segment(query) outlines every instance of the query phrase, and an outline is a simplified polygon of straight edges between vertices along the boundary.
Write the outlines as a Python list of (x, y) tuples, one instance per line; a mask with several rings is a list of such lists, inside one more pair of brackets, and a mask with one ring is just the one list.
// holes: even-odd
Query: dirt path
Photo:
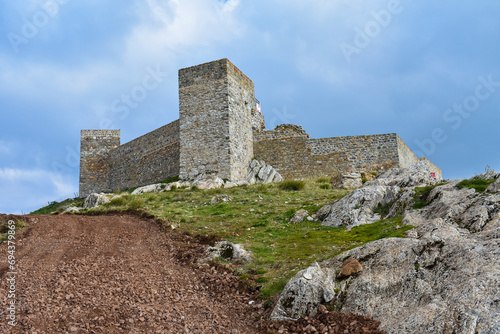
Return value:
[[(329, 312), (324, 307), (316, 318), (297, 321), (271, 322), (267, 320), (271, 309), (265, 311), (253, 295), (239, 291), (240, 280), (236, 276), (208, 265), (193, 265), (192, 260), (200, 257), (208, 242), (214, 244), (213, 238), (196, 238), (173, 232), (165, 233), (158, 224), (151, 220), (124, 215), (88, 217), (84, 216), (61, 215), (57, 216), (23, 216), (30, 221), (27, 233), (19, 232), (16, 238), (16, 251), (17, 271), (15, 288), (17, 326), (13, 327), (8, 324), (7, 312), (9, 285), (7, 244), (0, 245), (0, 333), (176, 333), (228, 333), (232, 334), (255, 333), (318, 333), (384, 334), (378, 328), (379, 322), (358, 315)], [(6, 216), (0, 215), (0, 220), (7, 220)]]
[[(23, 333), (258, 333), (255, 308), (249, 305), (251, 296), (237, 292), (237, 278), (229, 274), (218, 273), (212, 268), (202, 271), (179, 261), (178, 253), (195, 252), (200, 248), (196, 241), (175, 233), (163, 233), (155, 222), (128, 216), (113, 216), (91, 217), (62, 215), (64, 216), (32, 216), (30, 230), (17, 247), (16, 258), (18, 262), (16, 289), (18, 308), (17, 312), (18, 324), (13, 330), (8, 324), (4, 313), (0, 319), (0, 332)], [(7, 263), (6, 244), (0, 247), (0, 274), (2, 280), (0, 290), (1, 312), (6, 309), (7, 298), (6, 269)]]

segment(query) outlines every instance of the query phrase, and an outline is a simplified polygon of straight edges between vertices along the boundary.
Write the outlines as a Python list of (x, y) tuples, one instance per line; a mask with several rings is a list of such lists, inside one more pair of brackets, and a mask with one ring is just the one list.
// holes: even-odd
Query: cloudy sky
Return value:
[[(178, 118), (177, 71), (181, 68), (227, 57), (255, 82), (257, 97), (261, 102), (268, 129), (283, 123), (301, 124), (313, 138), (396, 132), (420, 156), (426, 156), (441, 168), (445, 178), (465, 178), (483, 172), (487, 166), (500, 170), (499, 144), (500, 140), (500, 2), (496, 0), (468, 1), (352, 0), (136, 0), (129, 1), (23, 0), (0, 2), (0, 212), (28, 213), (52, 201), (76, 196), (78, 190), (80, 129), (121, 129), (123, 143)], [(123, 98), (139, 87), (150, 73), (156, 73), (156, 85), (131, 106), (116, 112), (118, 106), (123, 107)]]

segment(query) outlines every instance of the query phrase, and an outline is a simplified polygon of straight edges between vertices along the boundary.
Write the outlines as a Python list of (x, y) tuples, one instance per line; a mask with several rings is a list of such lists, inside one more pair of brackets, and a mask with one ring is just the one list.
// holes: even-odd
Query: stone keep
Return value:
[(193, 178), (201, 174), (211, 175), (235, 182), (245, 179), (248, 167), (253, 156), (252, 110), (255, 106), (254, 83), (227, 59), (217, 61), (179, 70), (180, 142), (180, 179), (187, 179)]

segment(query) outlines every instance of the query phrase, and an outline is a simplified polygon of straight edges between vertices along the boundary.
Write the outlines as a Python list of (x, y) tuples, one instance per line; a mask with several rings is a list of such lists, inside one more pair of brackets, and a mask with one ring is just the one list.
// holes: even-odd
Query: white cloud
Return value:
[(207, 47), (217, 43), (225, 43), (242, 34), (246, 26), (237, 20), (236, 14), (240, 4), (239, 0), (231, 0), (224, 2), (213, 0), (170, 0), (166, 1), (154, 0), (148, 0), (146, 5), (139, 11), (142, 17), (142, 22), (135, 28), (127, 39), (127, 53), (126, 58), (134, 63), (138, 61), (157, 62), (165, 62), (173, 55), (182, 55), (190, 50), (188, 49), (194, 46), (198, 49), (203, 46)]
[(50, 171), (39, 169), (26, 169), (0, 168), (0, 212), (11, 213), (24, 213), (32, 211), (45, 205), (48, 201), (59, 200), (74, 196), (77, 191), (77, 186), (70, 175), (60, 175)]
[(8, 142), (0, 140), (0, 155), (6, 155), (11, 153), (11, 144), (8, 143)]

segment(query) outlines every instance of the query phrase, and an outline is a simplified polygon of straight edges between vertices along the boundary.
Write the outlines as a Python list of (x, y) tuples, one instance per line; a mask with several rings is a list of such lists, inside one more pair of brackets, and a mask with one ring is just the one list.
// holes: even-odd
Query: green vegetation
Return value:
[(73, 199), (67, 199), (61, 202), (52, 202), (48, 203), (48, 205), (33, 212), (30, 214), (46, 214), (59, 213), (72, 206), (82, 206), (84, 200), (82, 199), (77, 198)]
[[(322, 185), (330, 185), (330, 178), (318, 178), (299, 181), (286, 181), (275, 184), (257, 184), (252, 186), (205, 190), (189, 188), (168, 192), (144, 194), (134, 196), (126, 193), (97, 208), (83, 211), (94, 214), (135, 209), (141, 209), (156, 217), (165, 219), (176, 225), (178, 230), (192, 234), (215, 235), (232, 242), (240, 244), (254, 254), (253, 262), (233, 268), (247, 284), (260, 287), (260, 296), (267, 298), (282, 290), (287, 281), (298, 271), (307, 267), (316, 261), (321, 261), (334, 256), (346, 250), (362, 245), (367, 242), (388, 237), (404, 237), (404, 231), (413, 227), (406, 226), (400, 227), (401, 217), (383, 220), (373, 224), (355, 227), (350, 231), (345, 229), (323, 226), (318, 222), (305, 221), (297, 224), (287, 224), (290, 218), (298, 209), (304, 209), (313, 214), (325, 204), (330, 203), (346, 195), (350, 191), (326, 189)], [(230, 201), (210, 204), (211, 198), (218, 194), (229, 196)]]
[[(2, 221), (4, 220), (0, 220), (0, 244), (7, 240), (8, 240), (8, 233), (9, 229), (8, 220)], [(25, 222), (19, 220), (15, 220), (15, 230), (18, 231), (28, 226)]]
[(429, 201), (428, 197), (432, 190), (437, 187), (443, 185), (447, 184), (445, 183), (439, 183), (434, 185), (423, 187), (416, 187), (415, 189), (414, 202), (413, 209), (420, 209), (428, 205)]
[(300, 180), (286, 180), (284, 181), (283, 181), (278, 184), (279, 188), (279, 189), (287, 191), (297, 191), (301, 190), (305, 188), (305, 182)]
[(496, 180), (475, 179), (471, 179), (473, 180), (464, 180), (460, 182), (455, 186), (460, 189), (464, 188), (475, 189), (477, 193), (482, 193), (487, 189), (489, 185), (493, 183)]
[(390, 210), (390, 209), (394, 203), (393, 202), (390, 202), (385, 204), (379, 204), (373, 211), (374, 213), (381, 214), (379, 215), (383, 218), (387, 216), (389, 214)]

